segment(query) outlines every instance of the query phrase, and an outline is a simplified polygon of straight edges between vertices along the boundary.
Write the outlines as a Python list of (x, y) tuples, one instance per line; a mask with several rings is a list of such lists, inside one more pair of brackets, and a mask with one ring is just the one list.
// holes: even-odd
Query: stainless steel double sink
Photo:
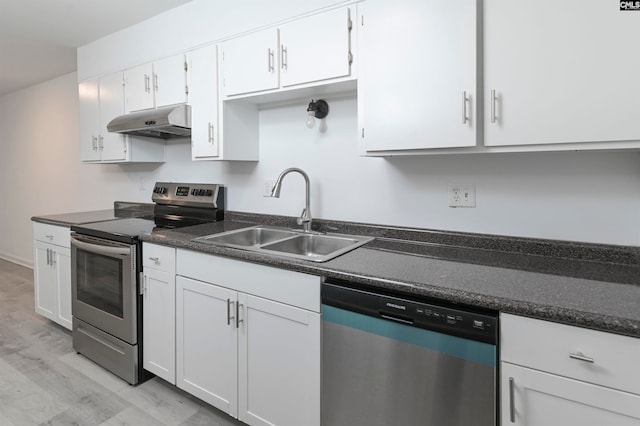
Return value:
[(325, 234), (304, 232), (291, 229), (267, 226), (255, 226), (221, 233), (195, 238), (193, 240), (201, 243), (218, 245), (263, 253), (308, 260), (316, 262), (325, 262), (374, 240), (370, 237), (341, 234)]

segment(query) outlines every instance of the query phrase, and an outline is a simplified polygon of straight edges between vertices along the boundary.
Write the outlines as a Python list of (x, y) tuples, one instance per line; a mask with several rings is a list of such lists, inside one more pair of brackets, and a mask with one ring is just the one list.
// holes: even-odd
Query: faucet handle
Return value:
[(297, 224), (300, 225), (306, 224), (311, 222), (311, 218), (310, 218), (306, 208), (302, 210), (301, 216), (296, 219)]

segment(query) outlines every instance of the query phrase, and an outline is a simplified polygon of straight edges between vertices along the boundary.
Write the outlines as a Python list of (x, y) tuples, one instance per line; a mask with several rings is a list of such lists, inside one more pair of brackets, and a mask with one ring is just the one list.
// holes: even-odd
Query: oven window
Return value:
[(78, 249), (76, 266), (77, 270), (77, 299), (82, 302), (108, 313), (123, 319), (123, 269), (122, 261), (114, 258)]

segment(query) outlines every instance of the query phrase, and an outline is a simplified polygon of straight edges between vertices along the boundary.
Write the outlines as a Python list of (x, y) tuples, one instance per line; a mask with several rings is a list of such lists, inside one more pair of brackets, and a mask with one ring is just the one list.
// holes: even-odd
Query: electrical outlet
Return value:
[(263, 192), (263, 196), (268, 197), (271, 195), (272, 190), (275, 185), (276, 181), (274, 180), (265, 180), (264, 183)]
[(476, 208), (476, 194), (475, 185), (471, 184), (449, 184), (449, 207), (467, 207)]

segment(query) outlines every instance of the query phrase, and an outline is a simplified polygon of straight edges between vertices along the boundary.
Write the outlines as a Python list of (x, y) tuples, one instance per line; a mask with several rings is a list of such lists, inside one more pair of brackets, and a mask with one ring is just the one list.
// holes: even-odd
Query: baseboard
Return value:
[(26, 267), (30, 269), (33, 269), (33, 261), (31, 260), (25, 259), (6, 253), (4, 253), (0, 252), (0, 258), (13, 263)]

